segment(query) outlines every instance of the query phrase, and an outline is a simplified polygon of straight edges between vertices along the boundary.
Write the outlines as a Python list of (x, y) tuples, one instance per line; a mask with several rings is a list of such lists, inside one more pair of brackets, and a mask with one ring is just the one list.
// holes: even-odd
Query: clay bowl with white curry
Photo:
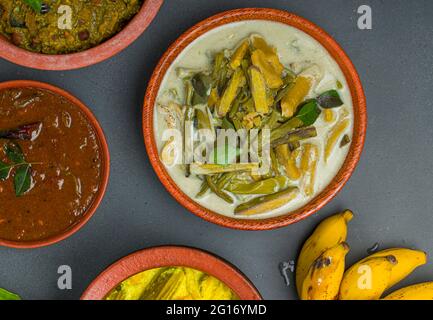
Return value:
[(359, 160), (365, 140), (367, 122), (366, 101), (359, 77), (353, 64), (340, 46), (322, 29), (305, 19), (287, 12), (273, 9), (240, 9), (222, 13), (202, 21), (183, 34), (167, 51), (154, 71), (146, 93), (143, 110), (143, 129), (147, 151), (151, 162), (161, 182), (176, 200), (193, 213), (208, 221), (227, 227), (245, 230), (260, 230), (273, 229), (295, 223), (315, 213), (332, 200), (350, 178)]

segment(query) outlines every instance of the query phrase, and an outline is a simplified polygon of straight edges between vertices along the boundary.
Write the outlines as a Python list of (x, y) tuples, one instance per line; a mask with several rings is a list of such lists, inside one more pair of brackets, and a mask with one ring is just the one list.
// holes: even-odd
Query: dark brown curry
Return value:
[[(60, 234), (78, 222), (92, 203), (100, 187), (102, 164), (100, 143), (94, 129), (86, 116), (78, 107), (59, 95), (50, 91), (32, 88), (8, 89), (0, 91), (0, 170), (0, 202), (0, 239), (12, 241), (33, 241), (42, 240)], [(28, 180), (26, 181), (26, 169), (28, 169)]]

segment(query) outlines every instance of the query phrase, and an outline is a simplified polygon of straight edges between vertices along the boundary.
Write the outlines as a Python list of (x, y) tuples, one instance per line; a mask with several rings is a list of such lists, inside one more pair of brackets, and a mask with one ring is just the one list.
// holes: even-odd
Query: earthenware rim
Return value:
[(210, 253), (194, 248), (178, 246), (159, 246), (138, 251), (119, 260), (106, 269), (93, 281), (82, 295), (81, 300), (102, 300), (118, 285), (123, 281), (138, 273), (155, 268), (179, 266), (188, 267), (207, 273), (223, 282), (239, 296), (241, 300), (261, 300), (262, 298), (260, 294), (251, 282), (236, 267), (216, 256)]
[(46, 70), (72, 70), (81, 68), (96, 64), (114, 56), (126, 48), (136, 40), (147, 28), (156, 16), (162, 5), (164, 0), (145, 0), (140, 10), (136, 15), (121, 31), (111, 38), (97, 46), (81, 52), (61, 55), (51, 55), (36, 53), (17, 47), (5, 38), (0, 35), (0, 57), (19, 65), (35, 69)]

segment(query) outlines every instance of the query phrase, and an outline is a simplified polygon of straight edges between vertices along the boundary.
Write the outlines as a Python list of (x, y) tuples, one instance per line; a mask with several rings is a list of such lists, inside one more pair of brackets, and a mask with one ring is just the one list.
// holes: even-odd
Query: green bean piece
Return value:
[(233, 105), (231, 109), (228, 114), (228, 117), (233, 120), (234, 119), (236, 115), (239, 110), (240, 104), (241, 104), (241, 100), (239, 96), (238, 96), (233, 103)]
[(274, 140), (273, 141), (271, 136), (271, 145), (272, 147), (276, 147), (280, 145), (287, 144), (295, 143), (300, 141), (315, 137), (317, 136), (317, 131), (315, 127), (310, 127), (306, 128), (302, 128), (289, 132), (284, 136), (278, 139)]
[(241, 120), (237, 119), (239, 118), (234, 118), (233, 120), (232, 118), (233, 124), (234, 125), (236, 130), (239, 130), (243, 128), (243, 126)]
[(209, 186), (209, 185), (205, 179), (202, 184), (199, 192), (197, 193), (196, 198), (200, 198), (205, 195), (208, 190), (210, 189)]
[(212, 125), (211, 123), (212, 119), (210, 119), (207, 105), (204, 109), (196, 108), (195, 111), (195, 116), (197, 120), (198, 124), (198, 128), (201, 130), (205, 129), (212, 130)]
[(212, 74), (212, 80), (213, 84), (212, 87), (218, 89), (218, 94), (221, 95), (225, 87), (230, 76), (229, 68), (228, 64), (229, 62), (225, 55), (224, 51), (222, 51), (217, 54), (215, 58), (213, 71)]
[(299, 189), (295, 187), (290, 187), (284, 190), (273, 194), (261, 196), (253, 199), (240, 205), (236, 207), (234, 211), (235, 215), (242, 215), (247, 216), (261, 214), (274, 210), (283, 206), (296, 198), (299, 193)]
[(184, 81), (185, 87), (185, 105), (188, 106), (192, 106), (192, 102), (194, 94), (194, 89), (190, 80), (186, 80)]
[(277, 156), (276, 156), (274, 148), (270, 148), (270, 155), (271, 163), (271, 167), (273, 174), (277, 176), (278, 175), (280, 174), (279, 170), (279, 166)]
[(279, 90), (274, 100), (274, 107), (285, 97), (291, 86), (292, 85), (288, 85)]
[(243, 171), (250, 172), (256, 171), (260, 168), (258, 163), (246, 163), (226, 164), (228, 165), (220, 164), (204, 164), (192, 163), (190, 167), (192, 173), (198, 175), (213, 175), (222, 173), (233, 172), (245, 172)]
[(273, 109), (270, 114), (262, 123), (262, 127), (266, 127), (272, 130), (273, 129), (275, 129), (278, 124), (278, 122), (280, 118), (280, 116), (277, 111)]
[(279, 102), (284, 98), (292, 85), (296, 77), (292, 73), (288, 73), (284, 79), (283, 80), (284, 85), (283, 86), (282, 88), (278, 90), (276, 96), (275, 94), (274, 103), (274, 107), (276, 107)]
[(303, 126), (303, 122), (297, 118), (295, 117), (289, 120), (277, 128), (271, 131), (271, 142), (279, 139), (282, 138), (290, 132), (294, 130)]
[(250, 98), (244, 103), (244, 107), (248, 113), (256, 112), (255, 111), (255, 107), (253, 106), (255, 106), (253, 98)]
[(248, 59), (244, 59), (241, 64), (241, 67), (243, 71), (246, 78), (247, 84), (248, 82), (248, 87), (250, 87), (250, 80), (248, 76), (248, 71), (249, 67), (253, 64), (250, 63), (250, 57), (249, 55)]
[(284, 176), (278, 176), (276, 177), (263, 180), (252, 183), (246, 182), (231, 182), (226, 189), (227, 190), (235, 194), (248, 195), (268, 195), (273, 194), (287, 188), (289, 183), (288, 177)]
[[(184, 132), (184, 155), (192, 155), (193, 149), (192, 151), (193, 146), (190, 145), (193, 140), (194, 128), (194, 113), (195, 115), (194, 108), (191, 106), (187, 106), (187, 110), (185, 111)], [(185, 176), (188, 177), (190, 176), (191, 172), (190, 168), (190, 164), (186, 164), (185, 169)]]
[(208, 184), (210, 189), (219, 197), (225, 201), (231, 204), (234, 202), (233, 198), (228, 194), (222, 190), (218, 188), (218, 187), (213, 181), (211, 176), (206, 176), (206, 180)]
[(290, 151), (293, 151), (299, 148), (301, 145), (299, 141), (294, 141), (296, 142), (292, 142), (288, 143)]
[(231, 173), (226, 173), (222, 174), (220, 178), (218, 179), (217, 184), (218, 188), (221, 189), (225, 189), (228, 183), (235, 177), (237, 173), (233, 172), (229, 172)]
[(235, 130), (234, 124), (231, 122), (228, 116), (227, 116), (223, 118), (222, 123), (222, 128), (227, 130), (231, 129)]
[(222, 51), (216, 54), (213, 67), (212, 78), (214, 86), (214, 88), (217, 84), (220, 78), (220, 73), (223, 68), (225, 57), (224, 51)]
[[(185, 82), (186, 93), (185, 96), (185, 103), (186, 107), (184, 119), (184, 139), (183, 143), (184, 155), (192, 155), (191, 145), (190, 144), (192, 140), (193, 136), (194, 124), (194, 118), (195, 114), (194, 109), (191, 104), (192, 104), (193, 94), (194, 96), (194, 90), (192, 86), (191, 81), (187, 80)], [(191, 173), (189, 164), (186, 164), (185, 169), (185, 177), (189, 177)]]
[(291, 69), (285, 68), (285, 70), (284, 70), (286, 74), (283, 80), (284, 84), (291, 83), (295, 80), (297, 75)]

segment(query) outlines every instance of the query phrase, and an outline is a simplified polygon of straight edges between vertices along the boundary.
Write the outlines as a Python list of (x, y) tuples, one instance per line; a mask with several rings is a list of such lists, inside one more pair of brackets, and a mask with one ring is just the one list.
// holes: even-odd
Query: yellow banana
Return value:
[(360, 262), (362, 262), (367, 259), (375, 257), (385, 257), (391, 255), (397, 259), (398, 263), (392, 269), (390, 281), (387, 287), (387, 290), (404, 279), (418, 267), (427, 263), (427, 255), (425, 252), (414, 250), (402, 248), (394, 248), (381, 251), (373, 254)]
[(313, 263), (324, 251), (333, 247), (345, 241), (347, 237), (347, 223), (353, 218), (353, 214), (349, 209), (339, 214), (330, 217), (321, 222), (317, 227), (313, 233), (307, 240), (304, 245), (298, 258), (296, 270), (296, 284), (299, 297), (302, 293), (302, 284), (307, 275), (310, 268)]
[(345, 257), (349, 251), (349, 246), (344, 242), (332, 248), (325, 251), (311, 266), (307, 276), (304, 281), (302, 291), (301, 300), (335, 300), (338, 296), (340, 285), (345, 269)]
[(425, 283), (421, 283), (398, 290), (384, 298), (384, 300), (433, 300), (433, 282), (429, 282)]
[(393, 267), (398, 263), (397, 259), (391, 255), (383, 257), (376, 257), (365, 259), (357, 263), (347, 270), (344, 275), (341, 283), (339, 299), (342, 300), (378, 300), (387, 288), (390, 282)]

